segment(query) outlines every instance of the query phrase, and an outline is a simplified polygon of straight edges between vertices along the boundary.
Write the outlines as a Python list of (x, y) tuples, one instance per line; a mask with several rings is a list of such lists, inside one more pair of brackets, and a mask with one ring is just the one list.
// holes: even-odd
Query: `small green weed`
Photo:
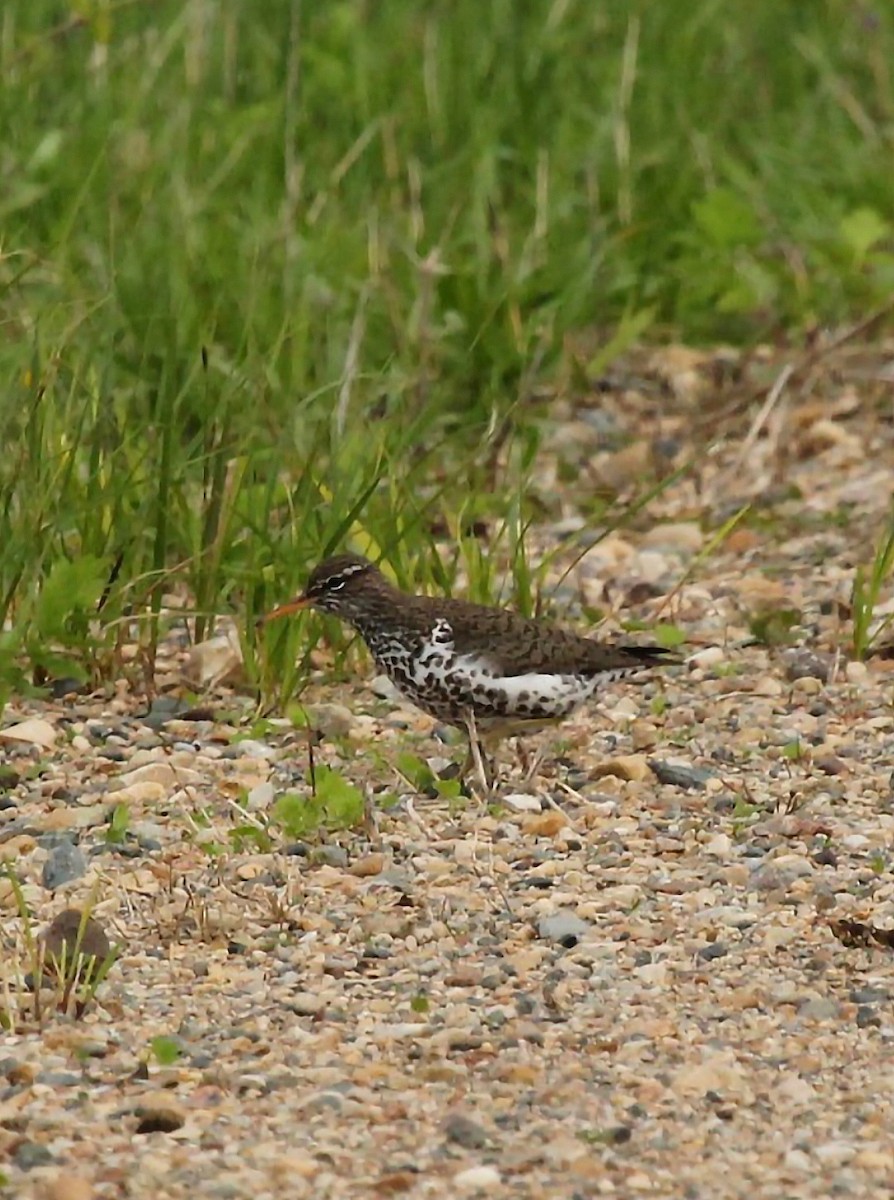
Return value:
[(770, 647), (775, 647), (790, 644), (793, 638), (793, 630), (801, 623), (803, 616), (799, 609), (789, 608), (776, 608), (764, 610), (750, 614), (748, 618), (748, 626), (753, 639), (758, 644)]
[(11, 883), (21, 936), (7, 942), (8, 934), (4, 931), (0, 957), (0, 1024), (11, 1030), (27, 1021), (42, 1029), (51, 1010), (81, 1019), (117, 959), (118, 947), (110, 945), (102, 927), (92, 914), (96, 903), (95, 890), (82, 910), (68, 909), (59, 914), (40, 935), (18, 878), (9, 863), (2, 863), (2, 872)]
[(327, 766), (316, 766), (314, 774), (314, 787), (310, 795), (305, 796), (289, 793), (279, 798), (273, 806), (272, 818), (288, 839), (301, 840), (322, 830), (330, 831), (354, 828), (362, 823), (365, 809), (363, 792), (338, 772)]
[(148, 1050), (149, 1055), (160, 1067), (173, 1066), (183, 1055), (183, 1047), (179, 1038), (167, 1035), (157, 1035), (150, 1039)]
[(129, 806), (123, 802), (115, 805), (110, 818), (108, 827), (105, 834), (105, 840), (107, 844), (121, 844), (125, 842), (129, 831), (131, 816)]
[(853, 652), (856, 659), (862, 661), (870, 654), (882, 634), (894, 620), (894, 613), (887, 614), (878, 621), (876, 611), (883, 591), (894, 569), (894, 517), (893, 515), (878, 543), (872, 561), (868, 568), (861, 566), (856, 569), (851, 595)]

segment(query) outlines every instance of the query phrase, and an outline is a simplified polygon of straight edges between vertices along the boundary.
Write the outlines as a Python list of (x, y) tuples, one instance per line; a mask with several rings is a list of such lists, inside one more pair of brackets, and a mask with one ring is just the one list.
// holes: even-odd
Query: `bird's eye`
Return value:
[(341, 590), (345, 585), (345, 579), (341, 578), (337, 578), (329, 581), (327, 588), (330, 591), (334, 591)]

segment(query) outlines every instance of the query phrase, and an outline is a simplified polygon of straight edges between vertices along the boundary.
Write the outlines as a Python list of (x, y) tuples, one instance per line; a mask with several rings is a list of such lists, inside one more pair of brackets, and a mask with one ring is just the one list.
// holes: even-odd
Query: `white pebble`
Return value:
[(482, 1165), (465, 1169), (454, 1176), (454, 1185), (459, 1189), (465, 1192), (470, 1192), (498, 1187), (501, 1183), (501, 1176), (495, 1167), (487, 1165)]

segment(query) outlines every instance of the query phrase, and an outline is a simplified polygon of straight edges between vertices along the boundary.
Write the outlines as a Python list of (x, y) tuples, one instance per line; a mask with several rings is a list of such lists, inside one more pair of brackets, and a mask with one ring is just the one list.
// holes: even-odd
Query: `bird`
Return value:
[(361, 555), (348, 552), (328, 557), (312, 570), (303, 592), (273, 609), (262, 618), (263, 624), (309, 608), (336, 616), (360, 634), (376, 664), (408, 701), (439, 721), (465, 730), (470, 745), (464, 772), (473, 765), (486, 795), (491, 795), (493, 780), (487, 769), (488, 745), (502, 738), (534, 732), (561, 721), (589, 700), (602, 685), (675, 659), (661, 646), (605, 643), (579, 634), (545, 619), (525, 617), (511, 610), (474, 603), (460, 598), (426, 596), (404, 592), (388, 580), (377, 565)]

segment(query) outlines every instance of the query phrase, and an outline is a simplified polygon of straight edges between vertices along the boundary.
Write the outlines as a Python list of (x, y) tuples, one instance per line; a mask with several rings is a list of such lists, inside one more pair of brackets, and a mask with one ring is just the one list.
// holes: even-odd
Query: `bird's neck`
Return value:
[(392, 646), (396, 638), (403, 638), (415, 628), (415, 602), (417, 598), (408, 596), (384, 580), (371, 595), (365, 597), (365, 604), (356, 612), (345, 616), (348, 622), (360, 635), (377, 660)]

